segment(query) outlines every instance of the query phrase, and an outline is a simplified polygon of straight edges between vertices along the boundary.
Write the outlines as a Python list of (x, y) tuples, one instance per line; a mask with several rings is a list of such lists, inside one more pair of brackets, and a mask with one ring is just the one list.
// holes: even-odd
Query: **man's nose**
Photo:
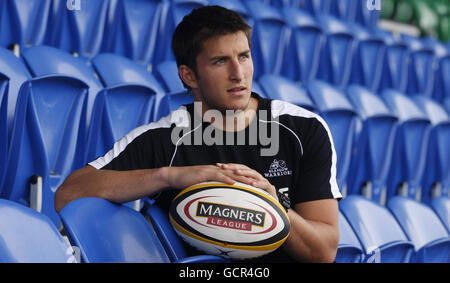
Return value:
[(240, 82), (243, 78), (243, 70), (239, 60), (235, 59), (237, 60), (232, 60), (230, 66), (230, 70), (229, 77), (230, 75), (230, 80)]

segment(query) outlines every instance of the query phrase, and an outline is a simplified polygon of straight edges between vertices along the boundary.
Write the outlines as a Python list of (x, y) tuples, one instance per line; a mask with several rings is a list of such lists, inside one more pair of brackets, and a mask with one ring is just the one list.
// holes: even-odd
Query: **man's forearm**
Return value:
[(326, 223), (304, 219), (293, 209), (289, 209), (288, 213), (291, 224), (291, 229), (289, 237), (284, 244), (283, 247), (293, 258), (303, 262), (332, 262), (335, 258), (339, 236), (338, 230), (332, 225)]
[(69, 202), (82, 197), (100, 197), (118, 203), (123, 203), (131, 201), (150, 195), (159, 191), (164, 188), (168, 187), (167, 178), (167, 168), (149, 169), (124, 171), (98, 170), (90, 166), (86, 166), (70, 175), (58, 189), (55, 196), (55, 209), (58, 211), (64, 207)]

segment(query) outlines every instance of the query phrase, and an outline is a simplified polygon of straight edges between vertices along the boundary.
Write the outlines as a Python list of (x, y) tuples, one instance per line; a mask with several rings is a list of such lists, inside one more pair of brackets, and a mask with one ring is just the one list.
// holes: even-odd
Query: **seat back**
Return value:
[(346, 219), (340, 211), (338, 216), (339, 226), (339, 232), (340, 236), (337, 254), (335, 260), (338, 263), (357, 263), (361, 262), (364, 258), (364, 253), (361, 248), (359, 241), (351, 227)]
[(82, 198), (71, 202), (62, 209), (59, 214), (71, 243), (80, 249), (82, 261), (86, 263), (99, 262), (168, 262), (169, 260), (157, 236), (145, 219), (141, 214), (128, 207), (112, 203), (106, 200), (98, 198)]
[(42, 44), (45, 38), (47, 23), (51, 5), (51, 0), (33, 1), (27, 1), (13, 0), (11, 1), (3, 1), (0, 5), (0, 17), (2, 20), (0, 26), (0, 46), (7, 47), (13, 44), (19, 44), (21, 48), (25, 46)]
[(159, 29), (163, 28), (163, 12), (164, 8), (163, 1), (159, 0), (146, 1), (138, 0), (119, 0), (116, 5), (115, 12), (112, 20), (108, 21), (103, 46), (103, 52), (110, 52), (127, 57), (144, 65), (153, 63), (156, 50), (159, 39), (158, 38)]
[(269, 5), (259, 2), (261, 1), (245, 1), (245, 3), (255, 21), (252, 36), (252, 57), (254, 65), (254, 77), (257, 78), (264, 74), (280, 74), (282, 65), (284, 48), (286, 43), (287, 29), (282, 15), (279, 10)]
[(72, 254), (72, 250), (64, 240), (54, 225), (48, 217), (33, 210), (11, 201), (0, 198), (0, 263), (40, 263), (49, 262), (56, 263), (77, 262)]
[(166, 93), (178, 93), (182, 92), (186, 90), (178, 74), (178, 70), (176, 62), (171, 60), (172, 61), (166, 61), (159, 64), (155, 67), (155, 75), (159, 80), (165, 89)]
[(110, 1), (98, 0), (92, 0), (84, 2), (81, 8), (81, 0), (78, 7), (75, 2), (73, 6), (67, 5), (68, 2), (64, 0), (53, 0), (56, 10), (52, 20), (52, 24), (48, 26), (50, 34), (47, 39), (47, 44), (53, 46), (71, 53), (76, 53), (86, 58), (91, 58), (100, 52), (107, 16), (108, 7)]
[(414, 246), (408, 239), (402, 229), (393, 216), (386, 207), (380, 205), (361, 196), (352, 195), (345, 198), (340, 202), (340, 209), (358, 238), (366, 255), (365, 261), (370, 262), (410, 262), (414, 254)]
[(385, 198), (386, 184), (393, 151), (398, 119), (390, 111), (380, 97), (364, 88), (357, 86), (350, 86), (347, 91), (347, 95), (359, 117), (361, 130), (358, 128), (349, 171), (353, 173), (348, 176), (348, 194), (358, 194), (362, 193), (371, 199), (378, 203), (384, 203)]
[(146, 68), (127, 58), (116, 54), (108, 53), (104, 53), (96, 56), (92, 61), (92, 66), (97, 73), (99, 78), (106, 87), (111, 87), (120, 84), (138, 84), (152, 89), (157, 93), (165, 93), (164, 89), (156, 79), (152, 73), (148, 72)]
[(433, 199), (431, 202), (431, 206), (435, 212), (439, 217), (449, 233), (450, 233), (450, 200), (449, 196), (441, 196), (443, 197), (438, 197)]
[[(406, 195), (416, 199), (420, 200), (421, 186), (426, 163), (426, 155), (428, 144), (431, 123), (426, 115), (417, 106), (410, 98), (394, 90), (385, 90), (382, 94), (383, 99), (391, 110), (396, 114), (399, 119), (399, 126), (395, 140), (393, 156), (387, 183), (387, 199), (397, 194)], [(407, 192), (401, 191), (401, 185), (404, 189), (407, 185)]]
[(369, 30), (362, 27), (356, 24), (355, 23), (352, 27), (353, 34), (355, 38), (355, 52), (352, 64), (352, 72), (350, 80), (352, 84), (360, 84), (375, 92), (378, 90), (381, 78), (383, 67), (383, 62), (385, 50), (385, 46), (383, 40), (376, 35), (372, 34)]
[(34, 175), (41, 176), (43, 180), (42, 199), (42, 212), (50, 217), (55, 224), (59, 224), (59, 220), (54, 208), (54, 193), (69, 174), (85, 165), (86, 121), (86, 100), (88, 88), (83, 82), (69, 77), (61, 76), (45, 76), (29, 80), (22, 86), (18, 99), (8, 159), (7, 172), (2, 197), (27, 205), (30, 205), (30, 178)]
[(380, 12), (382, 8), (382, 1), (375, 0), (369, 0), (367, 1), (356, 1), (356, 10), (355, 21), (360, 24), (369, 28), (372, 28), (377, 26), (378, 25), (378, 21), (380, 17)]
[(398, 196), (391, 199), (388, 203), (388, 207), (392, 212), (410, 240), (411, 240), (415, 247), (417, 253), (415, 260), (417, 262), (450, 262), (450, 237), (448, 232), (439, 218), (431, 208), (424, 204), (405, 197), (400, 197)]
[(301, 10), (295, 9), (291, 7), (284, 7), (282, 11), (287, 24), (289, 27), (288, 34), (288, 38), (285, 49), (281, 74), (291, 80), (305, 82), (309, 81), (316, 77), (319, 65), (320, 53), (324, 39), (321, 28), (314, 18)]
[(86, 115), (87, 126), (89, 127), (91, 118), (93, 105), (97, 94), (102, 88), (100, 81), (97, 78), (93, 69), (87, 65), (84, 61), (79, 58), (76, 58), (70, 54), (59, 49), (48, 46), (35, 46), (28, 49), (23, 52), (23, 58), (27, 65), (33, 77), (55, 74), (59, 74), (69, 76), (82, 81), (89, 86), (89, 91), (87, 101), (87, 108)]
[[(0, 74), (0, 160), (7, 160), (8, 140), (7, 113), (7, 103), (9, 82), (8, 78)], [(0, 193), (1, 195), (3, 184), (3, 179), (6, 172), (6, 166), (5, 162), (0, 162)]]
[(205, 0), (174, 0), (172, 1), (162, 1), (163, 5), (162, 15), (161, 16), (162, 22), (159, 31), (157, 39), (157, 45), (154, 58), (153, 64), (156, 65), (162, 62), (169, 60), (175, 60), (174, 56), (172, 52), (171, 45), (172, 36), (174, 32), (177, 25), (181, 22), (182, 18), (193, 10), (193, 9), (202, 7), (208, 5), (208, 2)]
[(388, 89), (392, 88), (397, 90), (401, 92), (406, 92), (408, 81), (409, 57), (410, 52), (406, 43), (400, 40), (396, 40), (391, 34), (379, 33), (383, 35), (383, 39), (385, 43), (386, 50), (383, 62), (383, 67), (382, 76), (380, 84), (380, 90)]
[(450, 189), (450, 160), (446, 157), (450, 156), (450, 149), (448, 145), (450, 144), (450, 117), (442, 106), (430, 98), (425, 97), (421, 95), (413, 96), (413, 99), (418, 107), (419, 107), (426, 113), (432, 124), (432, 126), (428, 146), (425, 171), (423, 176), (421, 200), (428, 203), (435, 197), (440, 195), (444, 196), (448, 196)]
[(315, 111), (315, 106), (308, 95), (306, 89), (296, 84), (292, 81), (280, 76), (276, 75), (271, 75), (267, 74), (260, 77), (258, 82), (263, 89), (267, 96), (272, 99), (276, 99), (288, 102), (302, 107), (307, 109), (311, 111)]
[(110, 87), (114, 87), (120, 85), (128, 84), (133, 89), (136, 85), (140, 85), (146, 87), (156, 94), (154, 103), (155, 105), (152, 111), (151, 121), (155, 121), (169, 112), (169, 106), (163, 101), (166, 91), (160, 82), (143, 66), (127, 58), (115, 54), (107, 53), (98, 55), (92, 60), (92, 64), (105, 86)]
[(331, 131), (336, 152), (338, 157), (337, 170), (337, 180), (339, 187), (346, 194), (346, 189), (347, 177), (349, 168), (356, 129), (356, 122), (357, 114), (345, 94), (325, 82), (317, 81), (313, 81), (307, 84), (307, 88), (310, 96), (316, 106), (319, 113), (326, 121)]
[(358, 0), (342, 0), (340, 1), (331, 1), (330, 13), (343, 20), (349, 22), (353, 22), (355, 21), (357, 5)]
[(426, 45), (418, 38), (411, 36), (402, 35), (402, 39), (407, 43), (410, 50), (410, 61), (408, 75), (408, 82), (407, 86), (406, 93), (411, 94), (421, 93), (422, 94), (429, 97), (432, 96), (435, 74), (434, 70), (435, 68), (435, 56), (433, 50)]
[(12, 127), (17, 98), (19, 93), (19, 89), (24, 82), (31, 78), (31, 76), (24, 63), (19, 59), (10, 51), (6, 49), (0, 47), (0, 72), (3, 76), (2, 81), (8, 80), (8, 89), (5, 93), (7, 97), (7, 104), (4, 110), (7, 116), (8, 136), (12, 135), (11, 134)]
[(108, 150), (112, 148), (115, 142), (137, 127), (150, 123), (153, 119), (155, 108), (155, 104), (156, 94), (153, 90), (143, 86), (122, 84), (102, 90), (97, 96), (93, 109), (95, 114), (93, 116), (89, 134), (86, 160), (91, 161), (99, 156), (103, 156)]
[(335, 18), (327, 15), (322, 14), (318, 16), (318, 20), (326, 37), (324, 46), (321, 51), (318, 78), (326, 81), (340, 88), (344, 87), (348, 84), (351, 72), (351, 66), (354, 50), (354, 37), (346, 23), (342, 22)]

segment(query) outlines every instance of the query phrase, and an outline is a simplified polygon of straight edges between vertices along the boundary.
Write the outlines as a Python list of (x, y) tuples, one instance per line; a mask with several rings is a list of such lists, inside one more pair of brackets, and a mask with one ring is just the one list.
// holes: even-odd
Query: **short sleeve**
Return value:
[(310, 125), (302, 136), (302, 141), (303, 153), (300, 162), (300, 168), (297, 183), (297, 188), (293, 196), (293, 204), (297, 203), (316, 200), (333, 198), (340, 199), (342, 196), (339, 190), (336, 179), (336, 167), (337, 159), (331, 134), (326, 123), (319, 117), (314, 118), (310, 118)]

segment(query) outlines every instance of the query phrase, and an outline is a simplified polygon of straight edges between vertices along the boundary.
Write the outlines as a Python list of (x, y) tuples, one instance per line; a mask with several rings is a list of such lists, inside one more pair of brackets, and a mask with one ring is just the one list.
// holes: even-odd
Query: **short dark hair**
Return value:
[[(220, 6), (206, 6), (192, 10), (190, 14), (186, 15), (176, 28), (172, 38), (172, 50), (175, 56), (177, 66), (185, 65), (192, 69), (197, 75), (197, 68), (196, 59), (198, 55), (202, 50), (204, 41), (216, 36), (231, 34), (240, 31), (244, 32), (248, 40), (249, 47), (251, 48), (251, 28), (244, 20), (239, 13)], [(187, 85), (183, 83), (187, 89), (191, 89)]]

